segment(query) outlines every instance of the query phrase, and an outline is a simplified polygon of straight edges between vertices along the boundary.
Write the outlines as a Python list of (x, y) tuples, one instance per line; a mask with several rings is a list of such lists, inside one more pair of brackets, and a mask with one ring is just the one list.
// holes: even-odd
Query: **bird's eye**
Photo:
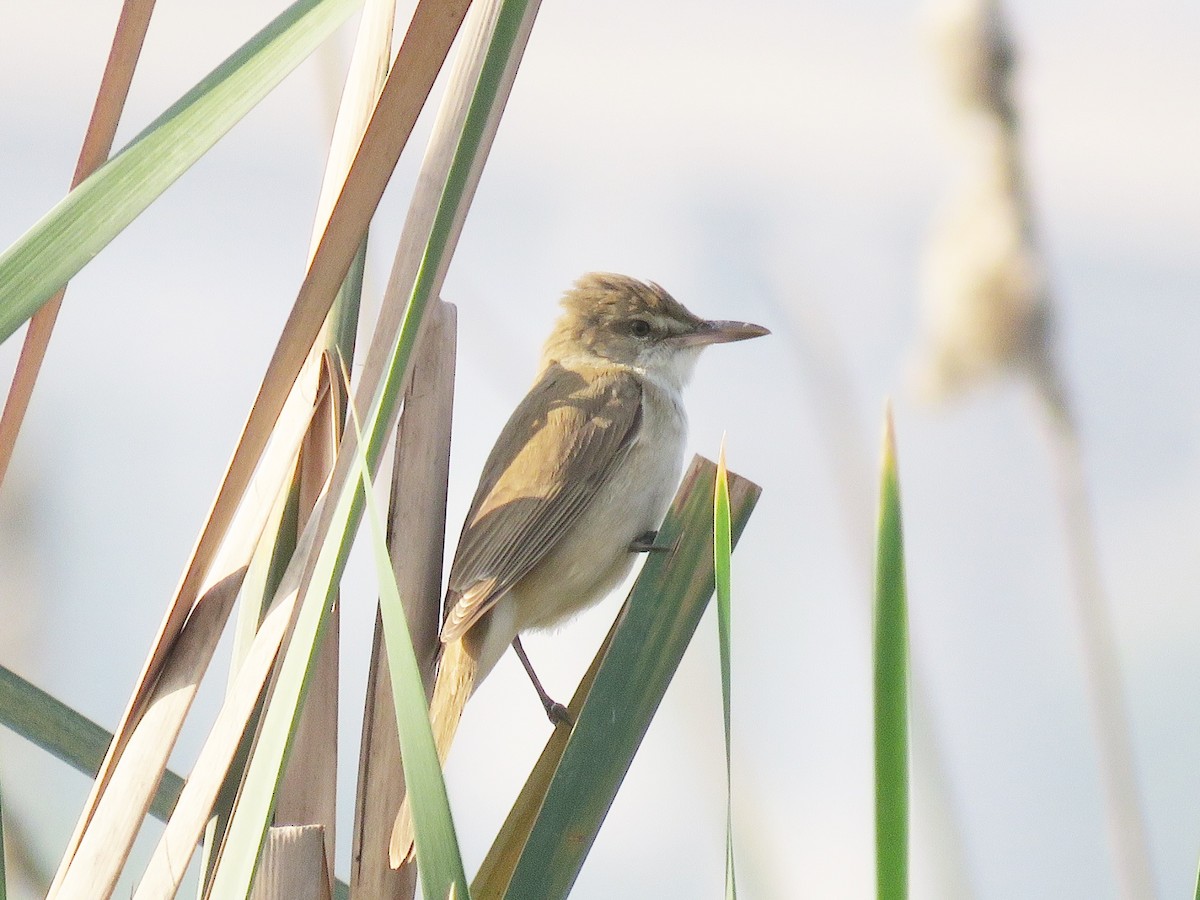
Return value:
[(644, 337), (650, 334), (651, 330), (651, 325), (647, 321), (640, 319), (633, 319), (628, 324), (629, 331), (633, 336), (640, 337)]

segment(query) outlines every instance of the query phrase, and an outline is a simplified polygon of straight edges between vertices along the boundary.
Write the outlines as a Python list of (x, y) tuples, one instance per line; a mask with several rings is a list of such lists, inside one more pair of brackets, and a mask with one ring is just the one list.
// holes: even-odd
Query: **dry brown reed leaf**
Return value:
[[(71, 184), (72, 190), (104, 162), (109, 155), (154, 7), (154, 0), (125, 0)], [(66, 291), (65, 285), (45, 303), (31, 318), (3, 412), (0, 416), (0, 484), (3, 483), (15, 446)]]
[[(313, 397), (291, 390), (320, 330), (393, 169), (466, 12), (463, 0), (424, 0), (418, 5), (389, 77), (306, 275), (226, 474), (156, 638), (109, 751), (94, 784), (56, 881), (60, 882), (71, 865), (78, 837), (88, 828), (134, 731), (140, 727), (153, 686), (204, 583), (224, 576), (214, 565), (219, 552), (241, 564), (250, 556), (260, 530), (252, 526), (265, 520), (270, 502), (244, 510), (241, 518), (252, 520), (251, 528), (230, 528), (269, 440), (284, 447), (298, 441), (307, 426), (308, 416), (299, 417), (298, 435), (276, 433), (276, 420), (288, 402), (312, 410)], [(181, 715), (157, 724), (155, 739), (172, 747), (182, 721)], [(272, 471), (259, 474), (265, 484), (277, 485), (290, 467), (290, 459), (276, 460)], [(210, 660), (199, 658), (191, 677), (198, 683)], [(274, 499), (275, 490), (265, 488), (261, 495)]]

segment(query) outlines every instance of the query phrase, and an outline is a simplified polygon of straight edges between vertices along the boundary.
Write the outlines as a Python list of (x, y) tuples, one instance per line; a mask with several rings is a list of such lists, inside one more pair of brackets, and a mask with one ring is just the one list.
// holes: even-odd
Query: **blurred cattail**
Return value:
[(1060, 405), (1050, 346), (1052, 320), (1044, 273), (1035, 244), (1020, 162), (1017, 124), (1010, 82), (1014, 57), (1012, 46), (995, 5), (985, 0), (952, 0), (938, 4), (933, 19), (934, 43), (953, 106), (955, 129), (962, 148), (963, 165), (958, 185), (935, 223), (923, 265), (922, 284), (924, 338), (914, 377), (923, 396), (944, 398), (986, 378), (1014, 370), (1029, 375), (1055, 407)]
[(951, 102), (961, 111), (977, 110), (986, 115), (1012, 119), (1013, 111), (1009, 81), (1014, 64), (1013, 45), (996, 4), (977, 0), (942, 0), (931, 9), (931, 38), (941, 66)]
[(1068, 559), (1073, 575), (1077, 628), (1106, 804), (1108, 833), (1122, 898), (1153, 897), (1154, 891), (1114, 632), (1105, 598), (1077, 434), (1052, 352), (1052, 318), (1047, 281), (1035, 240), (1020, 159), (1017, 115), (1011, 85), (1014, 51), (995, 0), (940, 0), (932, 17), (935, 45), (943, 69), (964, 160), (962, 180), (934, 226), (923, 270), (924, 347), (917, 361), (917, 382), (924, 395), (940, 399), (985, 379), (1013, 372), (1027, 374), (1045, 407), (1065, 523)]

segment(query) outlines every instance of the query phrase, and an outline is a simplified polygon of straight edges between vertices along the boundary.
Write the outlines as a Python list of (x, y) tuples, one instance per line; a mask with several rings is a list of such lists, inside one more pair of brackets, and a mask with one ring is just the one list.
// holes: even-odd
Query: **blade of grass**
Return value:
[[(109, 154), (154, 7), (154, 0), (125, 0), (71, 183), (72, 190), (102, 164)], [(4, 480), (15, 446), (66, 290), (65, 283), (52, 298), (34, 314), (30, 323), (0, 420), (0, 484)]]
[[(868, 581), (861, 593), (869, 607), (873, 602), (872, 587), (875, 548), (871, 526), (877, 502), (870, 485), (860, 475), (872, 466), (867, 449), (869, 443), (860, 431), (855, 377), (844, 349), (839, 344), (825, 310), (803, 291), (790, 290), (776, 302), (780, 312), (794, 319), (790, 337), (805, 371), (805, 382), (816, 386), (811, 395), (817, 420), (814, 430), (825, 443), (830, 475), (840, 501), (841, 522), (854, 567)], [(922, 808), (913, 810), (914, 821), (921, 820), (927, 834), (925, 858), (932, 871), (931, 893), (960, 900), (972, 900), (974, 893), (964, 843), (964, 828), (955, 789), (946, 760), (946, 751), (931, 700), (930, 680), (919, 658), (910, 660), (910, 722), (913, 781), (924, 788), (913, 802), (922, 802)]]
[[(365, 495), (361, 488), (336, 496), (327, 493), (321, 501), (280, 588), (286, 597), (299, 597), (298, 614), (274, 684), (261, 729), (231, 821), (217, 859), (209, 896), (220, 898), (247, 896), (251, 886), (282, 770), (294, 736), (298, 710), (328, 616), (329, 599), (346, 560), (355, 524), (363, 512)], [(361, 455), (360, 442), (346, 440), (339, 455), (339, 464), (349, 452)], [(337, 539), (325, 540), (318, 547), (313, 543), (322, 523), (326, 524), (326, 533)], [(306, 569), (306, 560), (312, 555), (303, 551), (304, 544), (312, 544), (317, 549), (310, 569)], [(424, 690), (417, 676), (417, 690), (424, 708)], [(333, 516), (324, 514), (335, 499)]]
[(355, 11), (361, 0), (298, 0), (195, 86), (117, 154), (71, 192), (0, 256), (0, 341), (5, 339), (102, 249)]
[(173, 897), (221, 788), (259, 701), (259, 697), (274, 665), (285, 634), (293, 624), (296, 605), (295, 587), (285, 580), (281, 587), (282, 599), (268, 611), (240, 667), (223, 705), (199, 755), (135, 894), (135, 900)]
[[(105, 729), (7, 668), (0, 666), (0, 723), (87, 776), (93, 777), (98, 770), (112, 735)], [(183, 784), (180, 776), (168, 770), (164, 774), (151, 803), (150, 814), (163, 821), (170, 815)]]
[(714, 560), (721, 675), (726, 766), (726, 854), (725, 891), (727, 900), (736, 900), (737, 895), (733, 847), (731, 724), (731, 565), (732, 543), (728, 475), (725, 458), (725, 441), (723, 436), (717, 464), (714, 499)]
[[(413, 644), (386, 541), (384, 520), (375, 498), (365, 455), (359, 452), (360, 473), (364, 490), (376, 567), (386, 647), (405, 782), (412, 799), (417, 855), (426, 900), (441, 900), (449, 893), (469, 899), (470, 894), (456, 835), (441, 767), (431, 729), (424, 680)], [(365, 444), (359, 431), (359, 448)]]
[[(619, 617), (619, 624), (569, 738), (509, 884), (489, 884), (480, 897), (539, 898), (550, 900), (567, 896), (670, 681), (715, 588), (713, 529), (715, 465), (698, 457), (693, 462), (658, 533), (660, 542), (676, 547), (670, 554), (650, 554)], [(748, 519), (761, 489), (745, 479), (730, 475), (732, 538), (736, 542)]]
[[(87, 828), (132, 735), (138, 731), (157, 676), (205, 580), (215, 580), (250, 556), (268, 512), (257, 498), (271, 498), (295, 459), (293, 453), (311, 417), (317, 360), (310, 352), (337, 290), (361, 245), (362, 236), (465, 13), (465, 0), (421, 0), (408, 31), (304, 281), (218, 492), (143, 668), (60, 867), (60, 877), (70, 863), (74, 848)], [(154, 738), (169, 747), (178, 735), (180, 721), (161, 722)], [(198, 681), (209, 661), (198, 659), (194, 676)], [(253, 502), (242, 503), (249, 490)]]
[[(295, 731), (298, 716), (336, 588), (336, 575), (344, 564), (348, 546), (335, 541), (321, 542), (310, 572), (296, 562), (307, 559), (306, 547), (314, 544), (318, 531), (315, 520), (303, 535), (279, 592), (296, 611), (285, 616), (293, 623), (288, 636), (286, 629), (269, 636), (287, 642), (264, 710), (259, 735), (250, 758), (243, 784), (216, 860), (209, 896), (217, 898), (247, 897), (252, 886), (255, 869)], [(347, 520), (360, 498), (350, 492), (340, 497), (335, 514), (338, 521)], [(266, 627), (260, 630), (260, 637), (265, 637)]]
[[(427, 698), (431, 695), (439, 641), (442, 573), (456, 347), (456, 312), (454, 306), (440, 301), (430, 309), (414, 362), (414, 375), (405, 396), (395, 445), (388, 544)], [(381, 612), (377, 616), (362, 733), (351, 874), (352, 895), (367, 900), (382, 897), (398, 900), (415, 894), (415, 866), (392, 870), (388, 856), (390, 830), (404, 795), (404, 780)]]
[[(426, 301), (437, 294), (494, 135), (537, 11), (538, 2), (506, 3), (490, 0), (476, 6), (430, 141), (401, 239), (376, 333), (369, 352), (359, 393), (360, 405), (370, 407), (379, 392), (380, 417), (390, 424), (397, 400), (396, 386), (411, 363), (409, 346), (420, 326)], [(368, 448), (368, 459), (377, 448)], [(390, 819), (382, 826), (390, 830)]]
[(375, 461), (397, 418), (399, 397), (409, 369), (419, 328), (429, 299), (438, 295), (512, 86), (539, 4), (536, 0), (491, 0), (481, 5), (452, 78), (452, 90), (437, 122), (401, 239), (388, 288), (388, 298), (407, 298), (407, 303), (385, 302), (367, 358), (357, 400), (358, 408), (377, 411), (363, 418), (369, 441), (368, 459)]
[[(209, 820), (201, 838), (200, 870), (196, 888), (196, 900), (203, 900), (210, 886), (215, 856), (212, 848), (219, 847), (223, 839), (262, 718), (262, 697), (247, 698), (253, 705), (244, 724), (240, 739), (227, 762), (223, 759), (224, 776), (214, 794), (210, 788), (203, 793), (204, 799), (195, 804), (196, 828), (205, 817)], [(177, 863), (178, 856), (171, 853), (166, 831), (172, 831), (182, 824), (191, 824), (182, 795), (181, 802), (160, 839), (160, 847), (167, 848), (165, 859)], [(214, 766), (210, 757), (202, 757), (203, 769), (198, 759), (188, 783), (195, 787), (202, 784), (213, 785), (217, 781), (201, 778), (206, 769)], [(183, 871), (177, 864), (170, 888), (162, 891), (163, 896), (177, 896)], [(194, 842), (181, 848), (181, 853), (187, 853), (195, 846)], [(228, 686), (231, 690), (237, 685), (236, 678), (231, 678)], [(160, 864), (160, 860), (152, 858), (151, 866)], [(240, 707), (233, 706), (234, 713), (241, 713)], [(142, 875), (145, 883), (150, 868)]]
[(873, 622), (876, 843), (877, 897), (881, 900), (903, 900), (908, 894), (909, 761), (908, 746), (908, 656), (907, 609), (901, 508), (896, 459), (894, 428), (890, 407), (886, 411), (877, 536), (876, 584)]

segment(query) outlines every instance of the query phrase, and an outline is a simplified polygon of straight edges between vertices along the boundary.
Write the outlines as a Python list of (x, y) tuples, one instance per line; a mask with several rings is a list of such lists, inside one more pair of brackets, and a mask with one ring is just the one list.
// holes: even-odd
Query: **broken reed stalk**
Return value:
[[(389, 550), (427, 698), (431, 695), (439, 642), (442, 572), (456, 346), (456, 315), (454, 306), (439, 302), (430, 308), (418, 344), (396, 438), (389, 520)], [(413, 897), (416, 885), (415, 865), (393, 870), (387, 857), (390, 832), (405, 792), (390, 674), (383, 641), (382, 620), (377, 610), (362, 732), (351, 869), (351, 899)]]
[(271, 828), (262, 852), (263, 859), (248, 900), (332, 900), (332, 886), (325, 873), (332, 871), (332, 860), (325, 856), (326, 838), (324, 828), (319, 825), (284, 825)]

